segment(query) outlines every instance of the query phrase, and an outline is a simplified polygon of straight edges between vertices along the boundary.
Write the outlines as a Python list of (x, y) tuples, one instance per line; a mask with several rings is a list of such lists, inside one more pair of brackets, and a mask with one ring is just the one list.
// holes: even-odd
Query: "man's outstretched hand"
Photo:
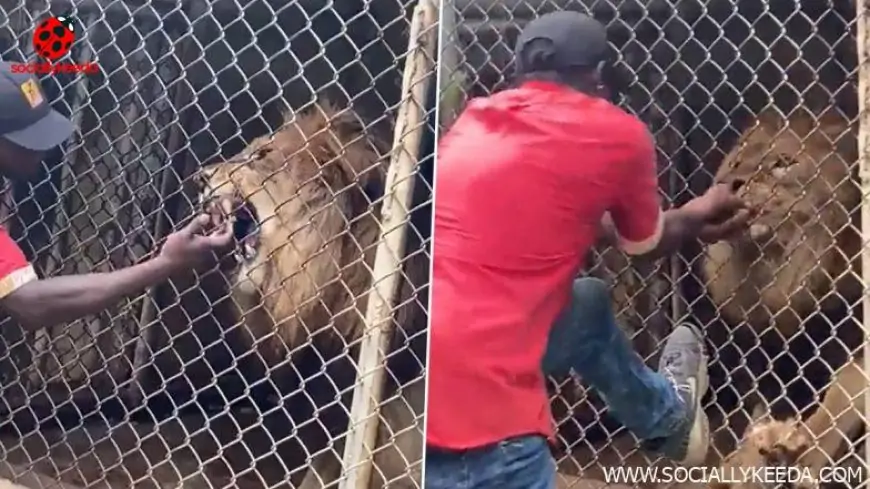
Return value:
[(753, 216), (753, 210), (747, 207), (744, 201), (737, 196), (730, 185), (724, 184), (716, 184), (701, 196), (696, 198), (685, 204), (684, 209), (690, 212), (703, 222), (701, 229), (698, 236), (704, 243), (711, 243), (736, 236), (746, 231)]
[(232, 226), (225, 220), (216, 223), (213, 215), (202, 214), (193, 219), (188, 225), (168, 236), (160, 254), (160, 258), (166, 261), (176, 270), (193, 268), (211, 258), (214, 252), (219, 252), (225, 250), (232, 244), (233, 238)]
[(747, 209), (740, 209), (724, 220), (715, 222), (708, 222), (702, 228), (699, 234), (699, 239), (706, 243), (713, 243), (735, 237), (746, 232), (753, 214), (751, 210)]

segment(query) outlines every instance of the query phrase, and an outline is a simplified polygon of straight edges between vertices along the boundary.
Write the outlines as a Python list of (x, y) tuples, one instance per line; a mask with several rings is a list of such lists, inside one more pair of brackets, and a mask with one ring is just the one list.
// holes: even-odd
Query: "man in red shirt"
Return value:
[(621, 249), (633, 255), (661, 255), (672, 252), (688, 239), (717, 240), (744, 229), (751, 214), (729, 188), (718, 186), (680, 208), (663, 212), (659, 203), (653, 138), (642, 122), (598, 96), (607, 49), (606, 31), (600, 23), (577, 12), (556, 12), (531, 21), (519, 36), (515, 53), (519, 85), (489, 97), (472, 100), (440, 143), (437, 162), (427, 412), (425, 486), (431, 489), (530, 489), (555, 487), (555, 467), (546, 439), (554, 435), (544, 375), (574, 370), (606, 400), (610, 412), (645, 442), (645, 447), (684, 464), (700, 464), (708, 448), (708, 424), (700, 403), (707, 386), (706, 359), (702, 338), (692, 325), (678, 325), (665, 345), (658, 373), (646, 367), (616, 324), (607, 287), (595, 278), (578, 279), (582, 259), (596, 240), (603, 224), (614, 229)]
[[(4, 229), (0, 226), (0, 307), (19, 321), (25, 328), (36, 329), (70, 321), (101, 311), (120, 300), (164, 281), (174, 274), (187, 270), (201, 263), (215, 251), (224, 249), (233, 242), (232, 228), (208, 215), (200, 215), (184, 228), (168, 237), (159, 255), (148, 261), (115, 272), (54, 277), (40, 280), (21, 250)], [(39, 174), (42, 159), (46, 152), (59, 145), (73, 134), (74, 128), (71, 122), (50, 107), (38, 83), (32, 76), (13, 72), (9, 64), (0, 61), (0, 164), (0, 173), (10, 177), (31, 178)]]

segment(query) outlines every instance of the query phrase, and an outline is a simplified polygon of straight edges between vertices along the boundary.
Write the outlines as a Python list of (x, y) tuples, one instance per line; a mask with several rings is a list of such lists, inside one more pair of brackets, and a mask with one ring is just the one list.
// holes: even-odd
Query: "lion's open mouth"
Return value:
[(238, 199), (233, 204), (233, 231), (237, 246), (235, 253), (238, 261), (243, 262), (249, 262), (256, 258), (259, 244), (260, 229), (256, 209), (248, 202), (242, 199)]

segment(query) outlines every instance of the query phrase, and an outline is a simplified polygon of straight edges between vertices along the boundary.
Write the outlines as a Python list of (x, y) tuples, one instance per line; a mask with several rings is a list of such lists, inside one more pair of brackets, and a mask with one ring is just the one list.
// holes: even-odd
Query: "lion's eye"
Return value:
[(785, 155), (779, 155), (774, 163), (773, 168), (787, 168), (792, 166), (797, 163), (793, 157)]
[(263, 159), (274, 150), (270, 147), (263, 147), (265, 148), (258, 149), (255, 154), (255, 159), (258, 160)]
[(785, 178), (790, 168), (796, 165), (797, 161), (793, 158), (789, 156), (783, 155), (779, 155), (774, 162), (771, 171), (772, 175), (776, 178)]

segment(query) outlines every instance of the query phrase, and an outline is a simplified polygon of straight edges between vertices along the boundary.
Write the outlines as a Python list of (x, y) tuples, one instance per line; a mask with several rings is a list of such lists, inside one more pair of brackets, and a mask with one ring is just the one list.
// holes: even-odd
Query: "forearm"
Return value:
[(688, 240), (695, 239), (700, 233), (704, 225), (704, 219), (686, 207), (676, 208), (664, 212), (661, 238), (655, 248), (648, 253), (644, 254), (643, 257), (648, 258), (658, 258), (675, 253)]
[(28, 283), (5, 298), (1, 305), (17, 317), (26, 329), (36, 329), (75, 320), (87, 315), (97, 313), (116, 303), (123, 298), (141, 292), (146, 288), (167, 280), (173, 272), (170, 263), (158, 257), (146, 262), (113, 272), (53, 277)]

